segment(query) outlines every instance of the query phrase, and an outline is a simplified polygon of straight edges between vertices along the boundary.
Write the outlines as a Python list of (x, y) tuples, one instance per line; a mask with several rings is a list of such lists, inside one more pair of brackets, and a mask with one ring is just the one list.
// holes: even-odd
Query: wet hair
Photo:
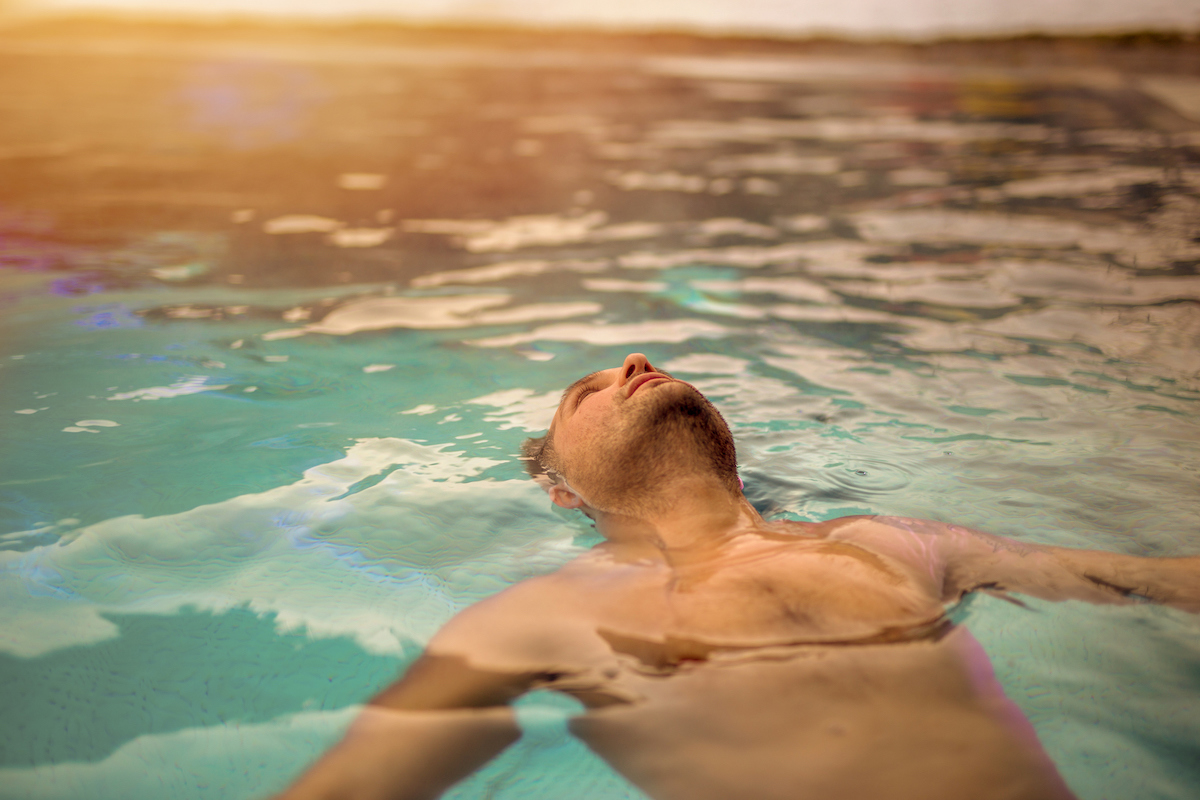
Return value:
[(529, 476), (536, 480), (543, 477), (552, 480), (556, 479), (556, 473), (547, 465), (548, 457), (552, 457), (553, 451), (551, 434), (549, 432), (543, 436), (527, 438), (521, 444), (521, 459)]

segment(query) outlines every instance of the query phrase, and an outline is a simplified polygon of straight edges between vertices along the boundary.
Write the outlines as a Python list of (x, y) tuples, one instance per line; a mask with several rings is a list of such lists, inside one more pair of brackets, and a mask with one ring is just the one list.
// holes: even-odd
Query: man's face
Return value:
[(592, 506), (604, 510), (628, 506), (632, 500), (682, 472), (696, 470), (716, 471), (736, 487), (736, 462), (731, 434), (719, 413), (695, 387), (654, 368), (642, 354), (630, 354), (621, 367), (602, 370), (581, 379), (567, 388), (550, 428), (554, 466)]

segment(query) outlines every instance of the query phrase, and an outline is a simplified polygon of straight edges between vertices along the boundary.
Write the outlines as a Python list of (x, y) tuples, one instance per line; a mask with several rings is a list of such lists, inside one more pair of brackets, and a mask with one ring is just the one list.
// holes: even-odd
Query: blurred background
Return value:
[[(1029, 541), (1161, 556), (1200, 554), (1200, 6), (1194, 0), (726, 2), (337, 2), (0, 0), (0, 798), (255, 798), (277, 790), (342, 733), (360, 703), (394, 679), (454, 612), (519, 580), (557, 567), (598, 541), (584, 517), (554, 511), (516, 460), (521, 439), (544, 431), (563, 385), (638, 350), (711, 396), (734, 429), (747, 496), (768, 517), (807, 520), (875, 513), (942, 519)], [(1151, 605), (1015, 604), (983, 595), (949, 610), (982, 640), (1007, 691), (1029, 717), (1072, 788), (1084, 799), (1192, 798), (1200, 781), (1200, 625), (1196, 617)], [(542, 694), (521, 702), (523, 742), (453, 791), (453, 798), (641, 798), (564, 730), (573, 703)]]
[(724, 0), (679, 0), (587, 2), (583, 0), (233, 0), (7, 0), (8, 10), (30, 14), (91, 11), (220, 17), (225, 15), (325, 19), (367, 18), (400, 22), (570, 26), (624, 30), (665, 29), (724, 34), (913, 38), (1042, 34), (1069, 35), (1144, 32), (1189, 33), (1200, 27), (1200, 7), (1192, 0), (1054, 0), (1045, 3), (1034, 0), (852, 0), (827, 4), (812, 0), (750, 0), (738, 4)]

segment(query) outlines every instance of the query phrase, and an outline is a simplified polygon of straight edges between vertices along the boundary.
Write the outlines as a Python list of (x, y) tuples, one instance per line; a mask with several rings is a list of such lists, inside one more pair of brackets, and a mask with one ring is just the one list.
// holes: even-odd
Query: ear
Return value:
[(550, 486), (547, 490), (549, 497), (554, 504), (566, 509), (575, 509), (584, 506), (584, 499), (576, 492), (563, 482), (559, 482)]

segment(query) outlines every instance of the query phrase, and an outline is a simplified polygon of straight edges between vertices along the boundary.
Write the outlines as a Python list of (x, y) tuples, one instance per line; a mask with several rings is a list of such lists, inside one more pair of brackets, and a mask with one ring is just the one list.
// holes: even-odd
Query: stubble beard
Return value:
[(591, 475), (587, 476), (588, 504), (600, 511), (637, 515), (665, 511), (672, 501), (671, 484), (681, 477), (701, 473), (715, 476), (731, 492), (738, 488), (736, 456), (732, 434), (718, 410), (695, 388), (680, 382), (673, 385), (654, 386), (639, 404), (625, 409), (621, 423), (594, 444)]

